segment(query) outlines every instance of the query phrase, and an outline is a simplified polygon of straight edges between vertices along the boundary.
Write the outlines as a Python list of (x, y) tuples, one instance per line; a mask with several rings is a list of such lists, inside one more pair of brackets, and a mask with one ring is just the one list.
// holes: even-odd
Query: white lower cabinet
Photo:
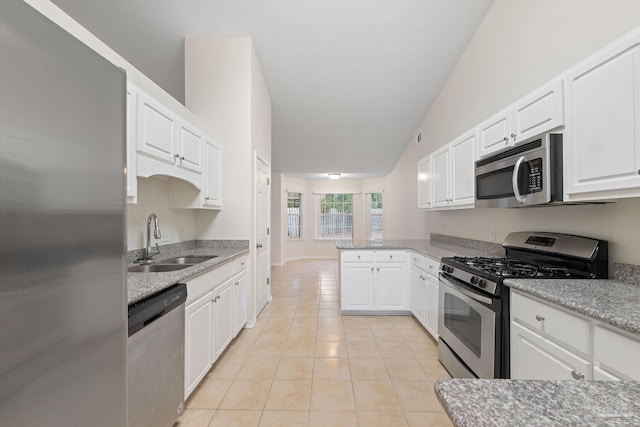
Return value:
[(235, 299), (234, 316), (234, 335), (237, 335), (247, 322), (247, 273), (246, 269), (248, 258), (246, 256), (239, 259), (234, 262), (234, 287), (235, 285), (234, 294)]
[(426, 283), (423, 271), (412, 265), (410, 276), (410, 305), (411, 311), (415, 318), (423, 325), (426, 323), (426, 291)]
[(346, 311), (409, 311), (409, 284), (407, 278), (406, 253), (402, 251), (343, 251), (341, 257), (341, 310)]
[(531, 330), (515, 322), (511, 322), (511, 379), (542, 379), (546, 380), (571, 379), (592, 379), (592, 364), (568, 350), (535, 333)]
[(511, 379), (534, 379), (557, 380), (561, 379), (592, 380), (640, 380), (640, 367), (637, 362), (637, 357), (640, 352), (640, 337), (631, 334), (584, 316), (570, 312), (553, 304), (536, 299), (511, 290), (511, 321), (510, 325)]
[(415, 253), (411, 253), (411, 262), (410, 285), (411, 311), (416, 318), (436, 340), (438, 337), (438, 298), (439, 284), (437, 275), (439, 271), (439, 262)]
[(185, 310), (185, 398), (192, 392), (211, 367), (210, 355), (212, 346), (211, 342), (213, 329), (212, 307), (211, 302), (213, 297), (213, 293), (209, 292), (196, 301), (188, 305)]
[(425, 326), (434, 338), (438, 340), (438, 314), (439, 306), (438, 302), (439, 294), (439, 283), (438, 278), (427, 274), (426, 279), (426, 321)]
[(211, 356), (211, 363), (215, 362), (220, 355), (231, 341), (234, 336), (234, 330), (233, 307), (235, 304), (233, 297), (233, 279), (229, 279), (224, 283), (216, 288), (213, 293), (213, 297), (211, 301), (213, 308), (212, 310), (214, 323), (212, 340), (214, 347)]
[[(246, 266), (234, 274), (233, 264), (229, 263), (187, 280), (187, 300), (185, 308), (185, 388), (184, 393), (185, 399), (190, 395), (207, 373), (213, 364), (237, 334), (246, 322)], [(246, 264), (247, 257), (239, 258)]]

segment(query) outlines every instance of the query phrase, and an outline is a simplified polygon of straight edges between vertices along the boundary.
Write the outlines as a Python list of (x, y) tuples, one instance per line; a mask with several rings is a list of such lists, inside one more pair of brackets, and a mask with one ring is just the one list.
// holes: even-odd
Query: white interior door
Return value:
[(254, 220), (255, 240), (255, 262), (256, 294), (256, 315), (262, 310), (271, 297), (270, 287), (269, 260), (269, 245), (270, 239), (269, 235), (270, 221), (269, 222), (270, 174), (269, 165), (265, 162), (256, 154), (255, 159), (255, 216)]

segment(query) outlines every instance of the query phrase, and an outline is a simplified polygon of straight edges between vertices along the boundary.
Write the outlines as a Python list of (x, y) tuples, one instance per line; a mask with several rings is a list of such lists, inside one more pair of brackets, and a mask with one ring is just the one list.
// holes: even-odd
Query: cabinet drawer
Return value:
[(406, 252), (402, 251), (375, 251), (374, 257), (376, 262), (404, 262), (406, 259)]
[(342, 262), (372, 262), (374, 258), (374, 251), (342, 251), (341, 258)]
[(233, 275), (233, 267), (232, 263), (226, 263), (219, 267), (187, 280), (187, 305), (205, 293), (211, 291), (216, 286), (222, 283)]
[(246, 270), (247, 266), (248, 257), (247, 256), (243, 256), (233, 261), (233, 274), (235, 275), (242, 271)]
[(411, 264), (416, 267), (422, 270), (425, 270), (425, 257), (419, 254), (411, 252), (409, 255), (411, 258)]
[(431, 276), (437, 277), (439, 272), (440, 264), (440, 262), (435, 260), (428, 257), (424, 257), (424, 269), (427, 273), (433, 275)]
[(591, 343), (590, 340), (590, 322), (587, 320), (566, 312), (562, 310), (514, 292), (512, 292), (511, 299), (511, 317), (521, 323), (528, 325), (533, 330), (569, 346), (585, 355), (590, 354)]
[(594, 361), (606, 367), (625, 376), (632, 380), (640, 381), (640, 364), (638, 364), (638, 357), (640, 354), (640, 342), (632, 338), (606, 328), (596, 325), (594, 331)]

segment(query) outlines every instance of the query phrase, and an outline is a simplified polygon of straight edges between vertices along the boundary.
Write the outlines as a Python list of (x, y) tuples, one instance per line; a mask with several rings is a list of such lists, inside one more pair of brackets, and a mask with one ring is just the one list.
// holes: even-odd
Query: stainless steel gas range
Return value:
[(557, 233), (529, 232), (516, 232), (508, 235), (503, 243), (506, 253), (505, 258), (471, 258), (461, 257), (443, 258), (441, 262), (439, 300), (439, 333), (438, 352), (440, 361), (454, 378), (509, 378), (509, 292), (503, 284), (504, 278), (548, 278), (552, 279), (575, 278), (608, 278), (608, 241)]

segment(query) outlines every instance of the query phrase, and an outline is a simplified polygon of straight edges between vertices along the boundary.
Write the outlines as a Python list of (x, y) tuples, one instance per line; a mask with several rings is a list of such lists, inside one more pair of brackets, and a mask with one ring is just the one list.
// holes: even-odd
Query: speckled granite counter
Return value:
[[(168, 245), (164, 247), (160, 247), (161, 251), (154, 263), (161, 263), (162, 260), (178, 256), (191, 255), (202, 255), (206, 256), (217, 255), (216, 258), (177, 271), (158, 273), (128, 273), (127, 280), (128, 304), (134, 303), (163, 290), (192, 276), (217, 267), (243, 255), (249, 253), (249, 241), (209, 241), (199, 240), (180, 244)], [(129, 252), (129, 259), (130, 265), (139, 254), (140, 250)]]
[(383, 240), (379, 241), (371, 240), (336, 240), (336, 246), (338, 250), (382, 250), (387, 249), (412, 250), (434, 259), (439, 260), (443, 257), (451, 257), (456, 255), (463, 256), (504, 256), (504, 250), (501, 245), (473, 240), (457, 238), (440, 235), (432, 235), (431, 239), (419, 240)]
[(549, 302), (633, 333), (640, 334), (640, 286), (613, 280), (599, 280), (545, 279), (505, 279), (504, 284), (527, 294), (538, 297)]
[(551, 381), (523, 380), (474, 380), (456, 379), (437, 381), (434, 386), (437, 395), (455, 426), (602, 426), (640, 426), (640, 382)]

